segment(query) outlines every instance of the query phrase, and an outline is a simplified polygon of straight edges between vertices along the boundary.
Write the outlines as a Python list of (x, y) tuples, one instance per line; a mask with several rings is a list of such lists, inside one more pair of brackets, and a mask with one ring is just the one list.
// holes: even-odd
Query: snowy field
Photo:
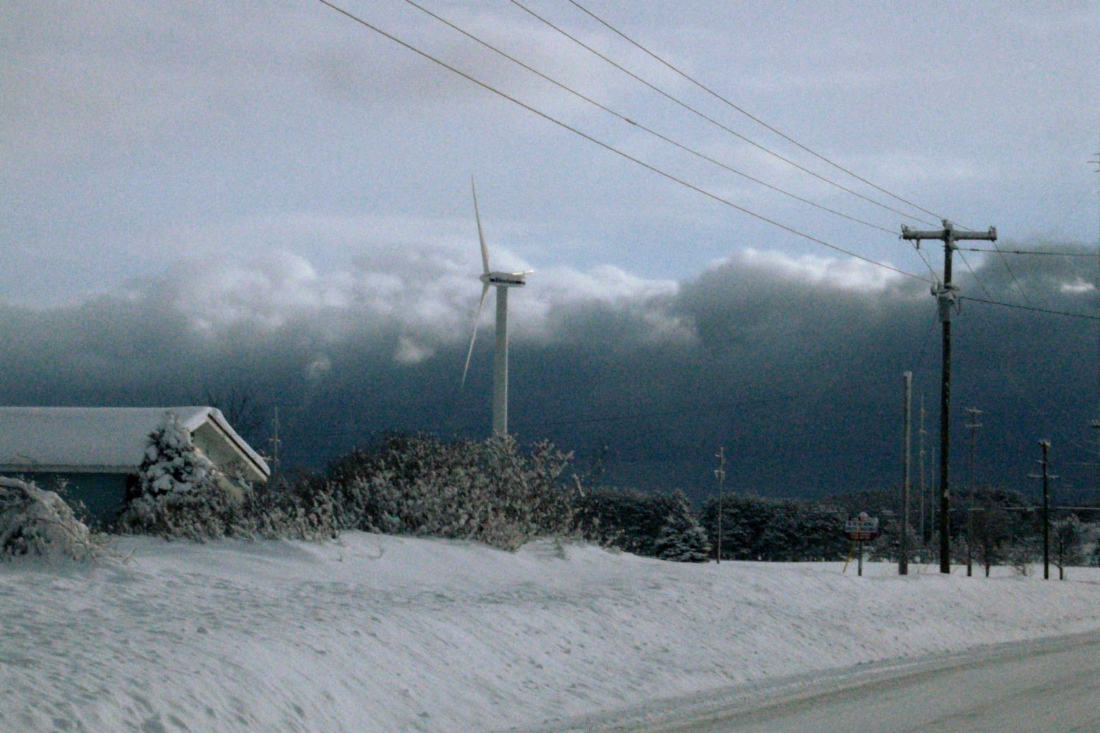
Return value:
[(535, 543), (514, 554), (459, 542), (390, 537), (351, 532), (328, 544), (223, 541), (202, 545), (133, 538), (114, 545), (114, 559), (92, 566), (0, 563), (0, 731), (356, 731), (482, 731), (543, 726), (550, 721), (794, 674), (991, 644), (1100, 629), (1100, 570), (1072, 568), (1065, 583), (1017, 576), (1002, 568), (994, 579), (940, 576), (936, 568), (914, 566), (915, 575), (899, 579), (894, 566), (867, 564), (863, 579), (835, 564), (736, 563), (681, 565), (608, 552), (589, 546)]

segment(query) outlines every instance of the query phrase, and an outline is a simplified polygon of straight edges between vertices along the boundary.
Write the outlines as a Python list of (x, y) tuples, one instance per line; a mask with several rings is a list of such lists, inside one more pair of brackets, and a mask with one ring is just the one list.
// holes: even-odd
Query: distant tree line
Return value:
[[(545, 440), (523, 448), (513, 438), (445, 441), (430, 435), (392, 434), (337, 459), (323, 471), (278, 476), (266, 485), (250, 486), (236, 477), (223, 475), (192, 446), (188, 432), (170, 422), (152, 435), (134, 495), (109, 530), (117, 532), (199, 540), (221, 537), (326, 538), (348, 529), (475, 541), (511, 551), (538, 537), (576, 538), (640, 555), (673, 561), (700, 562), (716, 558), (720, 542), (723, 559), (786, 562), (843, 560), (853, 548), (843, 533), (843, 521), (863, 510), (880, 517), (882, 533), (868, 548), (873, 559), (896, 561), (901, 530), (897, 490), (862, 491), (833, 496), (824, 501), (766, 498), (739, 491), (706, 499), (697, 512), (682, 491), (642, 492), (627, 488), (589, 485), (598, 481), (598, 471), (581, 477), (569, 471), (572, 457)], [(1009, 563), (1023, 569), (1040, 558), (1041, 518), (1035, 506), (1018, 493), (989, 487), (976, 490), (969, 532), (964, 511), (951, 514), (953, 562), (964, 562), (968, 553), (978, 567)], [(1057, 567), (1100, 562), (1094, 530), (1073, 515), (1056, 520), (1051, 533), (1052, 559)], [(938, 543), (934, 521), (925, 521), (923, 537), (913, 514), (908, 530), (915, 559), (934, 557)]]

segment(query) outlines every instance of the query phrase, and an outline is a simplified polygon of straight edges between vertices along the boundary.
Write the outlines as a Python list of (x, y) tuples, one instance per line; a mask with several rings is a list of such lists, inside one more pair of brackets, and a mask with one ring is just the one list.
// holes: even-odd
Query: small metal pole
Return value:
[(1048, 460), (1048, 452), (1051, 444), (1049, 440), (1042, 440), (1040, 443), (1042, 450), (1043, 499), (1043, 545), (1044, 567), (1044, 579), (1049, 581), (1050, 522), (1049, 511), (1049, 483)]
[(926, 548), (928, 540), (925, 521), (926, 517), (925, 498), (926, 494), (925, 475), (925, 458), (924, 437), (926, 433), (924, 425), (925, 410), (923, 392), (921, 398), (919, 438), (919, 465), (920, 487), (920, 499), (919, 503), (920, 517), (921, 562), (925, 561)]
[(899, 575), (908, 575), (909, 552), (908, 541), (910, 490), (910, 476), (911, 412), (911, 399), (912, 373), (907, 371), (903, 373), (904, 394), (903, 469), (901, 530), (899, 549)]
[(862, 578), (863, 560), (863, 542), (861, 539), (858, 543), (858, 576)]
[(724, 456), (724, 447), (720, 447), (719, 452), (715, 455), (719, 460), (719, 467), (715, 470), (715, 474), (718, 479), (719, 489), (718, 516), (717, 551), (716, 562), (720, 564), (722, 557), (723, 527), (722, 525), (723, 513), (724, 480), (726, 474), (724, 467), (726, 460)]
[(977, 430), (983, 426), (977, 422), (978, 416), (985, 414), (976, 408), (967, 408), (966, 412), (970, 415), (970, 422), (964, 426), (971, 430), (968, 499), (967, 524), (967, 577), (972, 576), (972, 565), (973, 519), (975, 451)]

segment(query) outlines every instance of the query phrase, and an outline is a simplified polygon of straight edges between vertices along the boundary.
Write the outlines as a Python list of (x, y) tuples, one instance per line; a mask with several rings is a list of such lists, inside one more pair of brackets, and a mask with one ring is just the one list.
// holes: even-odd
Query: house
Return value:
[(202, 406), (149, 408), (5, 407), (0, 407), (0, 475), (27, 478), (43, 489), (56, 490), (64, 485), (65, 499), (82, 501), (89, 520), (98, 522), (112, 519), (137, 483), (137, 473), (145, 456), (151, 434), (165, 424), (169, 413), (173, 413), (190, 436), (195, 447), (225, 473), (252, 483), (264, 483), (271, 474), (266, 463), (232, 428), (217, 408)]

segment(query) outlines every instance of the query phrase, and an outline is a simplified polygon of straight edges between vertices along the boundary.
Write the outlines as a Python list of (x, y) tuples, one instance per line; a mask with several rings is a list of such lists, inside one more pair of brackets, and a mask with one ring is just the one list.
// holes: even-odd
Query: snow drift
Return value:
[(863, 579), (833, 563), (670, 563), (586, 546), (539, 541), (512, 553), (462, 541), (417, 539), (349, 532), (327, 543), (226, 540), (199, 545), (141, 537), (121, 539), (115, 549), (126, 560), (89, 564), (0, 563), (0, 691), (0, 731), (445, 731), (466, 732), (541, 725), (547, 721), (791, 674), (1003, 642), (1100, 629), (1100, 570), (1073, 568), (1066, 583), (1004, 574), (990, 579), (927, 573), (898, 578), (894, 567), (870, 563)]

